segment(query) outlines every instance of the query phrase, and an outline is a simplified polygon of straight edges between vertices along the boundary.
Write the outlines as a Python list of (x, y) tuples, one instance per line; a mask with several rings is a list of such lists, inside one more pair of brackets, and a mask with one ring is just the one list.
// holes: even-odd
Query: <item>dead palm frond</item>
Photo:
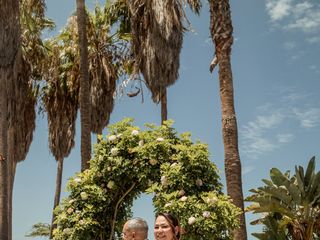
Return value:
[(180, 53), (182, 46), (183, 38), (183, 34), (186, 29), (184, 23), (187, 21), (184, 8), (186, 3), (190, 4), (191, 9), (198, 13), (201, 6), (200, 1), (192, 0), (185, 1), (179, 0), (129, 0), (128, 3), (130, 11), (132, 35), (132, 48), (135, 61), (134, 75), (141, 71), (148, 87), (151, 91), (153, 100), (159, 102), (163, 93), (167, 87), (175, 83), (178, 77), (178, 73), (180, 60)]
[(79, 84), (75, 81), (76, 77), (71, 73), (78, 73), (78, 65), (73, 64), (73, 56), (67, 49), (63, 49), (54, 41), (51, 42), (52, 53), (50, 57), (50, 65), (46, 77), (47, 84), (44, 88), (43, 96), (42, 98), (48, 118), (49, 136), (49, 147), (56, 160), (62, 159), (68, 156), (74, 144), (75, 127), (75, 123), (78, 107), (78, 94)]
[(14, 158), (16, 162), (24, 160), (31, 144), (33, 132), (35, 128), (35, 119), (36, 115), (35, 111), (35, 107), (37, 91), (37, 85), (36, 80), (41, 80), (44, 64), (44, 60), (47, 56), (47, 50), (44, 45), (41, 36), (44, 30), (52, 29), (54, 27), (54, 23), (49, 19), (45, 17), (45, 4), (44, 0), (38, 0), (34, 1), (28, 0), (20, 1), (21, 42), (22, 52), (18, 75), (18, 81), (13, 84), (14, 93), (11, 97), (12, 117), (12, 121), (14, 132), (14, 146), (20, 146), (15, 148), (14, 154)]
[(109, 46), (113, 44), (112, 39), (110, 36), (110, 28), (108, 16), (100, 6), (96, 6), (94, 14), (88, 14), (88, 28), (89, 62), (89, 73), (91, 84), (90, 90), (91, 92), (91, 131), (95, 133), (101, 133), (103, 129), (109, 122), (110, 115), (113, 109), (114, 103), (113, 95), (116, 87), (117, 73), (116, 67), (113, 60), (114, 60), (113, 52)]
[[(107, 10), (97, 5), (93, 13), (87, 12), (88, 19), (87, 24), (88, 52), (89, 75), (90, 83), (91, 111), (91, 131), (95, 133), (101, 133), (103, 128), (107, 125), (114, 105), (114, 100), (113, 96), (116, 88), (116, 82), (120, 75), (124, 75), (124, 63), (128, 63), (129, 53), (127, 34), (123, 32), (119, 33), (111, 34), (111, 22), (115, 21), (114, 16), (110, 16), (110, 9)], [(78, 66), (80, 57), (78, 50), (78, 37), (76, 20), (76, 16), (71, 16), (65, 29), (58, 38), (60, 42), (72, 57), (73, 64)], [(78, 67), (73, 71), (65, 74), (74, 79), (73, 83), (79, 84), (79, 69)]]

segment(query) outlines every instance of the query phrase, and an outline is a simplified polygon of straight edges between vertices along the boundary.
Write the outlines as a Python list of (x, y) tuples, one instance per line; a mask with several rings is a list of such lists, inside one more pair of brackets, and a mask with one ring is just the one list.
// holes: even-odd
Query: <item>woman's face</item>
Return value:
[(172, 230), (169, 223), (166, 219), (165, 217), (160, 215), (156, 219), (154, 229), (154, 234), (155, 240), (174, 240), (175, 238), (175, 234)]

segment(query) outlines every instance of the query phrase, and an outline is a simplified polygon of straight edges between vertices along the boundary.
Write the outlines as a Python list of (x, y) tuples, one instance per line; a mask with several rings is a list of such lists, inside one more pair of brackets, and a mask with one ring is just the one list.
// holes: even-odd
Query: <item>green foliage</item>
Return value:
[(281, 215), (277, 214), (278, 213), (272, 214), (273, 213), (269, 214), (264, 218), (262, 222), (259, 220), (253, 223), (255, 224), (262, 223), (265, 225), (263, 229), (263, 233), (253, 233), (252, 235), (257, 238), (261, 240), (276, 240), (274, 239), (281, 240), (290, 240), (290, 239), (287, 233), (286, 229), (281, 228), (280, 223), (279, 225), (279, 220), (281, 220)]
[(32, 79), (37, 80), (41, 80), (42, 76), (43, 67), (43, 63), (48, 55), (48, 50), (43, 42), (42, 37), (43, 32), (50, 30), (52, 30), (55, 26), (53, 21), (45, 16), (45, 0), (20, 0), (20, 14), (21, 36), (21, 41), (23, 60), (29, 66), (25, 70), (31, 71), (30, 72)]
[[(264, 223), (270, 231), (271, 225), (273, 223), (273, 229), (276, 228), (279, 233), (285, 233), (289, 238), (287, 239), (305, 239), (303, 240), (313, 239), (313, 237), (319, 237), (320, 229), (320, 172), (315, 173), (315, 156), (309, 162), (307, 169), (305, 172), (302, 166), (295, 167), (295, 173), (291, 178), (289, 170), (285, 174), (275, 168), (270, 170), (270, 180), (263, 179), (265, 186), (250, 190), (254, 194), (248, 197), (246, 200), (255, 203), (247, 208), (247, 211), (251, 211), (254, 213), (265, 213), (265, 216), (252, 224), (260, 223)], [(262, 236), (266, 237), (271, 233), (268, 231), (263, 235), (259, 234), (260, 237)], [(258, 238), (261, 239), (268, 239), (270, 238)]]
[(60, 240), (73, 239), (114, 239), (120, 235), (124, 223), (131, 215), (131, 208), (134, 200), (143, 192), (154, 193), (153, 199), (156, 211), (169, 211), (175, 213), (180, 219), (185, 232), (182, 239), (230, 239), (228, 229), (235, 229), (238, 225), (236, 218), (240, 212), (222, 192), (222, 188), (216, 166), (209, 160), (207, 145), (199, 143), (191, 143), (190, 134), (184, 134), (179, 137), (176, 132), (171, 126), (172, 122), (168, 121), (160, 127), (148, 124), (144, 131), (133, 125), (133, 119), (126, 119), (109, 127), (109, 133), (105, 138), (99, 136), (100, 142), (95, 145), (94, 156), (90, 164), (90, 169), (71, 178), (67, 187), (70, 194), (60, 205), (56, 210), (57, 216), (57, 228), (54, 232), (54, 239)]
[(33, 225), (31, 230), (30, 233), (29, 233), (24, 236), (29, 237), (49, 237), (50, 233), (50, 225), (45, 223), (38, 223)]

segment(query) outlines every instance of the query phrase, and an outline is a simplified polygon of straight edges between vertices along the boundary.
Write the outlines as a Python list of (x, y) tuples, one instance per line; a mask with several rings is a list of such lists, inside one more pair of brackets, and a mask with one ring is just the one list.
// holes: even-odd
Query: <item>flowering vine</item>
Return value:
[(131, 208), (134, 200), (143, 192), (153, 194), (153, 201), (156, 212), (161, 211), (172, 212), (179, 217), (183, 231), (182, 240), (231, 239), (229, 230), (236, 228), (238, 224), (236, 219), (240, 211), (230, 201), (228, 197), (223, 194), (217, 168), (210, 160), (207, 145), (198, 142), (193, 143), (190, 138), (190, 134), (186, 133), (179, 136), (172, 127), (172, 122), (168, 121), (162, 126), (147, 124), (144, 131), (133, 125), (133, 119), (125, 119), (109, 127), (109, 132), (106, 137), (99, 136), (99, 143), (95, 145), (93, 158), (89, 169), (70, 178), (67, 189), (70, 193), (55, 210), (57, 215), (56, 221), (57, 227), (54, 232), (54, 239), (58, 240), (115, 239), (120, 236), (123, 224), (131, 215)]

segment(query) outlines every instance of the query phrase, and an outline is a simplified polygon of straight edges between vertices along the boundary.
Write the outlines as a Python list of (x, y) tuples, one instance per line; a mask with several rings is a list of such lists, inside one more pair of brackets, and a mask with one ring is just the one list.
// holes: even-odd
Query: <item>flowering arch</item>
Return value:
[(175, 130), (171, 127), (172, 122), (168, 121), (163, 126), (146, 125), (146, 130), (141, 130), (133, 124), (133, 119), (126, 119), (109, 127), (109, 134), (104, 138), (100, 136), (99, 143), (95, 145), (94, 156), (90, 164), (90, 169), (78, 174), (70, 179), (67, 186), (70, 195), (62, 201), (56, 210), (57, 216), (56, 220), (57, 226), (54, 232), (54, 239), (60, 240), (115, 239), (119, 237), (125, 220), (131, 216), (131, 208), (134, 200), (142, 193), (154, 193), (153, 202), (156, 211), (172, 212), (178, 216), (184, 230), (183, 239), (188, 240), (195, 239), (199, 240), (216, 239), (231, 239), (228, 230), (236, 228), (238, 223), (236, 219), (239, 211), (222, 192), (222, 188), (216, 166), (210, 161), (207, 145), (198, 142), (194, 143), (190, 140), (190, 134), (185, 133), (178, 136)]

